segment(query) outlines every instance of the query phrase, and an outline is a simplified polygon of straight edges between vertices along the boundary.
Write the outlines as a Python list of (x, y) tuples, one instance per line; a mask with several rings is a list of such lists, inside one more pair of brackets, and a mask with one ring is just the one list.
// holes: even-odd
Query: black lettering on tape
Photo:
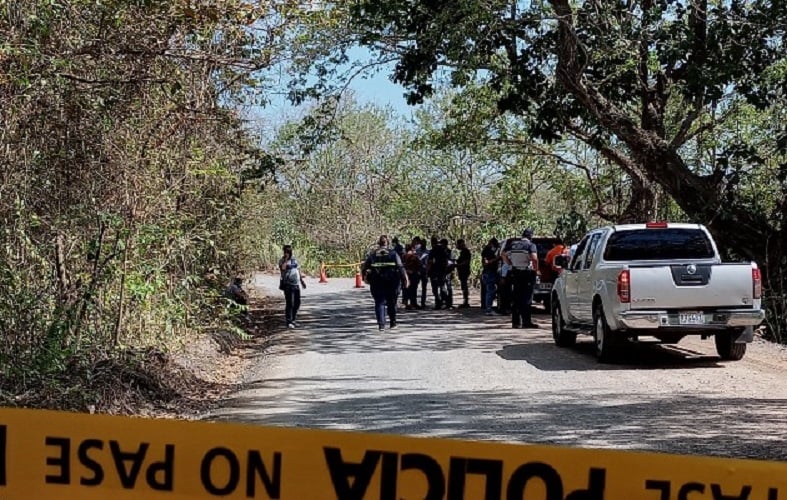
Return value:
[(94, 439), (88, 439), (79, 444), (78, 451), (78, 459), (81, 464), (93, 473), (91, 477), (80, 477), (80, 484), (84, 486), (96, 486), (101, 485), (105, 477), (103, 469), (100, 463), (92, 459), (87, 452), (92, 449), (103, 450), (104, 443), (100, 440)]
[(434, 459), (426, 454), (404, 454), (401, 458), (401, 471), (416, 470), (422, 472), (427, 480), (428, 490), (423, 500), (441, 500), (444, 498), (446, 489), (445, 484), (445, 477), (442, 469), (439, 463)]
[(606, 469), (591, 468), (589, 472), (588, 484), (588, 488), (584, 490), (577, 490), (567, 495), (565, 500), (603, 500), (604, 498), (605, 489)]
[[(240, 464), (237, 457), (231, 450), (221, 447), (210, 449), (202, 459), (200, 474), (201, 481), (205, 490), (212, 495), (223, 496), (233, 493), (237, 488), (240, 478)], [(219, 457), (223, 457), (226, 461), (229, 467), (229, 476), (226, 485), (219, 487), (213, 482), (212, 471), (212, 467), (214, 460)]]
[(163, 461), (154, 462), (146, 469), (146, 481), (151, 489), (159, 491), (173, 491), (174, 483), (174, 468), (175, 446), (168, 443), (165, 447), (165, 455)]
[[(364, 458), (360, 464), (344, 462), (342, 458), (340, 449), (325, 447), (324, 454), (336, 495), (338, 500), (362, 500), (365, 494), (381, 456), (382, 452), (369, 450), (365, 452)], [(349, 480), (351, 476), (355, 479), (351, 486)]]
[(671, 484), (669, 481), (655, 480), (646, 480), (645, 485), (645, 490), (657, 490), (661, 491), (660, 500), (670, 500), (671, 490)]
[[(125, 452), (121, 450), (118, 442), (112, 439), (109, 443), (111, 452), (121, 485), (126, 489), (134, 489), (137, 478), (142, 468), (147, 451), (149, 447), (149, 443), (141, 443), (137, 451), (133, 452)], [(129, 470), (126, 469), (125, 461), (131, 461)]]
[(59, 456), (48, 456), (45, 463), (49, 466), (59, 467), (59, 474), (49, 474), (44, 477), (47, 484), (60, 484), (65, 485), (70, 484), (70, 439), (57, 437), (46, 437), (45, 442), (46, 446), (57, 447), (60, 449)]
[(693, 482), (682, 485), (678, 492), (678, 500), (689, 500), (689, 494), (694, 493), (704, 494), (706, 486), (702, 483)]
[(512, 475), (509, 481), (507, 489), (507, 500), (520, 500), (524, 495), (528, 482), (534, 478), (538, 478), (542, 480), (546, 488), (546, 500), (563, 500), (563, 487), (561, 478), (558, 472), (548, 464), (537, 462), (532, 462), (520, 466)]
[(0, 486), (7, 486), (6, 479), (7, 478), (6, 471), (6, 466), (7, 462), (6, 458), (7, 450), (7, 427), (4, 425), (0, 425)]
[(257, 476), (261, 479), (267, 495), (272, 499), (276, 499), (280, 498), (281, 484), (281, 453), (275, 452), (273, 458), (273, 474), (269, 475), (267, 469), (259, 451), (253, 450), (248, 453), (246, 496), (249, 498), (255, 498), (256, 480)]
[(389, 452), (384, 452), (382, 455), (381, 478), (380, 489), (380, 500), (397, 500), (397, 488), (399, 461), (399, 457), (397, 453)]
[(711, 484), (711, 491), (713, 500), (748, 500), (751, 493), (752, 487), (747, 485), (743, 486), (739, 494), (733, 496), (727, 495), (723, 493), (719, 484)]
[(465, 498), (466, 480), (466, 474), (479, 474), (485, 476), (485, 500), (500, 500), (502, 493), (503, 462), (498, 460), (493, 460), (452, 457), (450, 461), (448, 488), (448, 500), (462, 500)]

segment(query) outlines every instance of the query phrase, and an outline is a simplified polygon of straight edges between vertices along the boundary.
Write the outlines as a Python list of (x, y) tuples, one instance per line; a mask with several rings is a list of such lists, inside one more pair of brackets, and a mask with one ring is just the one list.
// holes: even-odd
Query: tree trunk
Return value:
[(634, 223), (641, 223), (653, 220), (655, 213), (655, 202), (656, 200), (653, 185), (649, 180), (643, 178), (631, 177), (631, 190), (629, 202), (626, 207), (620, 215), (617, 222), (621, 224)]
[(691, 219), (708, 226), (720, 247), (731, 248), (739, 257), (756, 261), (763, 271), (763, 285), (769, 296), (769, 322), (778, 324), (781, 332), (787, 323), (784, 313), (770, 306), (774, 299), (784, 305), (784, 286), (787, 269), (787, 238), (784, 228), (779, 228), (770, 222), (764, 214), (752, 212), (748, 207), (736, 204), (734, 199), (728, 200), (725, 193), (713, 179), (696, 175), (689, 169), (676, 149), (658, 134), (639, 125), (622, 110), (606, 99), (598, 89), (584, 82), (582, 61), (587, 60), (587, 54), (577, 38), (573, 22), (573, 12), (568, 0), (550, 0), (560, 22), (558, 54), (557, 79), (595, 118), (602, 126), (626, 144), (633, 159), (650, 181), (662, 186)]

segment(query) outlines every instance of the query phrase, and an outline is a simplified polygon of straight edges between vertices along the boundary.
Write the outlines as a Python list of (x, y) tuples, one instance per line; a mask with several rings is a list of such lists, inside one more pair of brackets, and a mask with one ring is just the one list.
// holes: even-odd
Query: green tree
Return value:
[(352, 7), (358, 39), (385, 58), (396, 55), (397, 63), (392, 77), (409, 89), (410, 102), (421, 102), (441, 80), (460, 87), (479, 80), (499, 94), (498, 109), (524, 117), (530, 137), (549, 142), (569, 136), (584, 142), (629, 175), (636, 216), (652, 213), (654, 184), (660, 186), (691, 219), (708, 224), (720, 242), (740, 256), (757, 260), (764, 269), (771, 297), (781, 297), (787, 258), (787, 238), (784, 234), (787, 210), (772, 215), (752, 208), (740, 189), (770, 161), (777, 162), (775, 205), (784, 208), (787, 195), (787, 167), (782, 159), (787, 142), (783, 124), (770, 136), (772, 157), (763, 159), (743, 137), (716, 150), (713, 158), (693, 154), (703, 133), (724, 126), (743, 104), (763, 111), (784, 103), (787, 80), (784, 76), (787, 11), (784, 1), (712, 1), (654, 0), (572, 3), (567, 0), (537, 2), (462, 0), (449, 3), (414, 0), (383, 2), (364, 0)]
[(70, 361), (110, 354), (117, 348), (175, 344), (187, 333), (210, 324), (215, 288), (208, 276), (238, 272), (236, 256), (241, 253), (236, 232), (243, 215), (239, 201), (245, 187), (259, 181), (276, 163), (259, 148), (259, 139), (250, 131), (239, 110), (241, 104), (263, 102), (270, 87), (261, 70), (293, 57), (305, 32), (299, 21), (320, 22), (317, 15), (302, 12), (297, 1), (251, 3), (240, 0), (219, 0), (211, 2), (172, 1), (0, 0), (0, 228), (0, 338), (0, 386), (64, 370)]

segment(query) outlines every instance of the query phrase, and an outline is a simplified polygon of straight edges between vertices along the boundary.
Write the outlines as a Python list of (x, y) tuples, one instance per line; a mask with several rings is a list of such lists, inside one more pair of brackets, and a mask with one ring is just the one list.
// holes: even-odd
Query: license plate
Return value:
[(679, 325), (701, 325), (705, 323), (704, 313), (700, 312), (679, 312)]
[(538, 289), (541, 290), (551, 291), (553, 285), (550, 283), (546, 283), (544, 284), (538, 284)]

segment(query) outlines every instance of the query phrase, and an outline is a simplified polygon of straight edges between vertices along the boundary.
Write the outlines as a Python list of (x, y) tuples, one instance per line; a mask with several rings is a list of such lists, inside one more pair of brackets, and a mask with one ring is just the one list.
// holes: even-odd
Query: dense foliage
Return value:
[(294, 47), (285, 37), (297, 11), (285, 2), (254, 6), (242, 1), (222, 0), (208, 4), (185, 1), (129, 0), (84, 1), (2, 0), (0, 4), (0, 297), (0, 389), (17, 383), (34, 384), (89, 358), (118, 348), (173, 344), (209, 322), (203, 314), (231, 273), (238, 272), (236, 261), (243, 252), (237, 233), (242, 215), (239, 202), (243, 189), (271, 169), (272, 160), (259, 150), (257, 138), (244, 122), (237, 106), (249, 98), (264, 97), (265, 82), (256, 78), (259, 70), (290, 54)]
[[(218, 294), (230, 276), (276, 261), (281, 243), (291, 243), (313, 273), (320, 261), (356, 262), (378, 234), (465, 237), (476, 251), (489, 236), (510, 237), (526, 225), (575, 240), (588, 225), (654, 218), (708, 223), (730, 258), (754, 259), (765, 269), (771, 335), (785, 340), (787, 261), (787, 32), (787, 6), (784, 1), (651, 0), (602, 2), (471, 0), (440, 2), (421, 0), (362, 0), (325, 2), (217, 0), (0, 0), (0, 339), (0, 390), (44, 380), (87, 360), (122, 349), (176, 343), (213, 322)], [(392, 78), (406, 87), (412, 103), (425, 102), (407, 123), (390, 111), (331, 94), (374, 64), (395, 63)], [(283, 125), (275, 138), (264, 137), (247, 122), (248, 105), (266, 105), (274, 91), (311, 106), (302, 118)], [(350, 59), (359, 43), (372, 52), (368, 61)], [(289, 73), (288, 82), (274, 78), (272, 68)]]
[[(522, 149), (542, 149), (555, 143), (583, 143), (610, 166), (627, 177), (627, 206), (612, 219), (625, 222), (656, 217), (673, 201), (689, 219), (707, 224), (731, 256), (756, 260), (764, 270), (772, 330), (784, 335), (787, 201), (787, 131), (783, 122), (787, 100), (787, 7), (783, 1), (650, 0), (605, 2), (556, 0), (530, 2), (503, 0), (460, 0), (456, 2), (362, 0), (358, 2), (335, 2), (350, 12), (352, 38), (376, 53), (379, 61), (397, 61), (391, 77), (408, 89), (411, 102), (422, 102), (445, 84), (470, 93), (458, 102), (465, 110), (476, 86), (491, 96), (494, 106), (484, 113), (514, 116), (520, 127), (517, 136), (492, 134), (494, 140), (522, 142)], [(563, 157), (578, 168), (588, 167), (574, 157)]]

